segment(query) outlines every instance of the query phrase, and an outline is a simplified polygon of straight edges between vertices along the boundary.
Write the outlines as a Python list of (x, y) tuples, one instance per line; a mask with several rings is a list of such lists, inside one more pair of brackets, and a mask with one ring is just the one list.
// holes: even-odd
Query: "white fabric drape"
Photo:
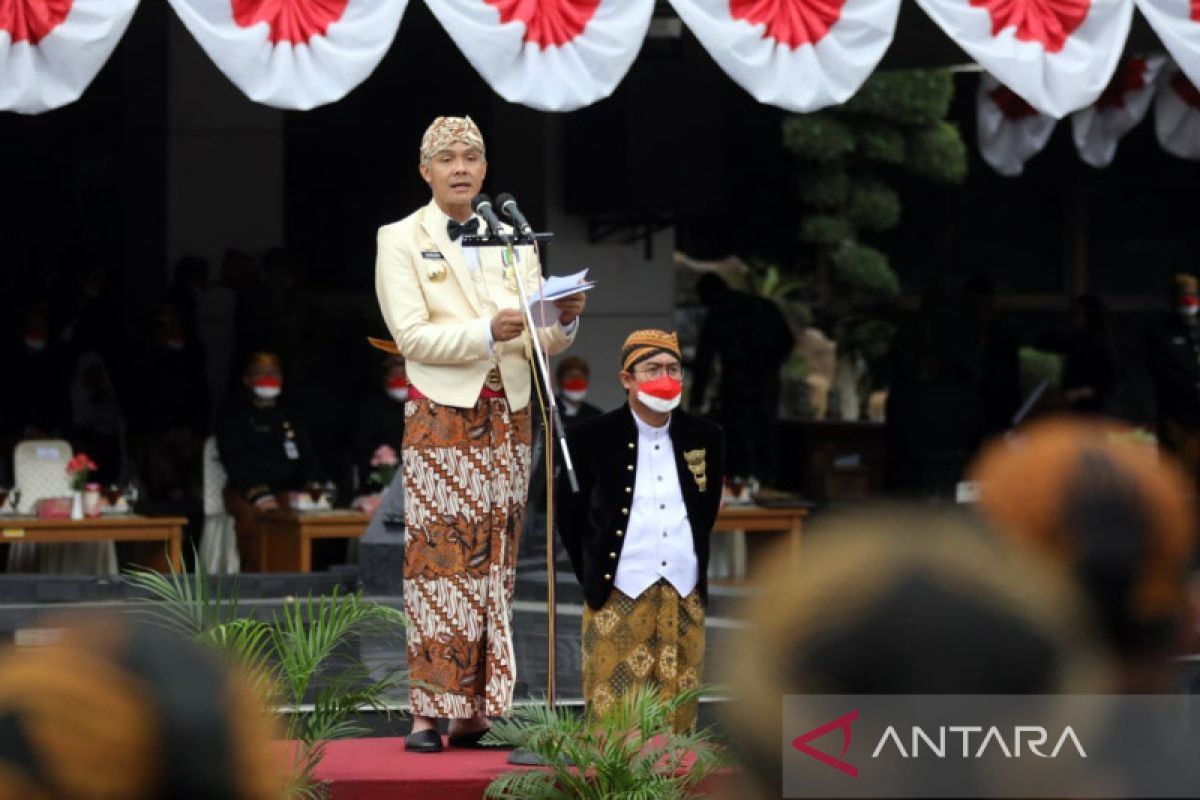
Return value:
[(0, 3), (0, 109), (29, 114), (39, 113), (66, 105), (78, 99), (108, 59), (124, 33), (137, 5), (137, 0), (10, 0)]
[(1193, 84), (1200, 85), (1200, 3), (1193, 0), (1135, 0), (1138, 9), (1161, 40), (1172, 58)]
[(1053, 117), (1039, 112), (993, 77), (986, 74), (981, 77), (977, 95), (977, 125), (978, 143), (983, 159), (1002, 175), (1013, 177), (1021, 174), (1027, 161), (1043, 149), (1048, 141), (1057, 122)]
[(372, 73), (392, 43), (408, 0), (167, 0), (216, 66), (253, 101), (282, 109), (305, 110), (341, 99)]
[(1130, 28), (1133, 10), (1133, 0), (916, 0), (932, 19), (959, 45), (989, 73), (1043, 114), (1058, 118), (1093, 103), (1109, 83), (1119, 59)]
[(796, 112), (807, 112), (843, 102), (852, 96), (872, 73), (893, 39), (900, 0), (669, 0), (679, 16), (723, 70), (758, 101)]
[(1136, 126), (1146, 115), (1153, 99), (1159, 74), (1166, 60), (1163, 55), (1129, 58), (1121, 63), (1110, 85), (1093, 105), (1072, 114), (1073, 139), (1081, 159), (1093, 167), (1101, 168), (1109, 165), (1115, 156), (1120, 139)]
[(479, 74), (504, 99), (545, 111), (569, 111), (586, 106), (609, 96), (627, 72), (640, 49), (649, 26), (654, 4), (653, 0), (426, 0), (426, 4)]
[(1180, 69), (1176, 67), (1169, 70), (1160, 84), (1155, 101), (1155, 119), (1156, 135), (1161, 146), (1170, 153), (1178, 157), (1191, 160), (1200, 160), (1200, 90)]

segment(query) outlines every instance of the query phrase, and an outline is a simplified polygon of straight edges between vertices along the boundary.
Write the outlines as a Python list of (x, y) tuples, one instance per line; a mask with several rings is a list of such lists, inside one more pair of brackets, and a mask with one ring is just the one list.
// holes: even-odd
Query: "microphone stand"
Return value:
[[(462, 246), (505, 246), (511, 263), (526, 324), (526, 330), (532, 342), (532, 354), (549, 407), (546, 422), (546, 440), (552, 444), (556, 429), (572, 493), (578, 493), (579, 489), (556, 399), (551, 387), (548, 361), (537, 334), (537, 324), (529, 305), (529, 296), (520, 267), (520, 256), (513, 244), (532, 244), (536, 247), (538, 241), (547, 241), (553, 234), (517, 234), (508, 242), (496, 237), (463, 236)], [(556, 571), (553, 535), (553, 489), (554, 449), (552, 445), (547, 448), (547, 464), (546, 523), (547, 616), (547, 704), (552, 710), (556, 705)], [(518, 751), (513, 755), (519, 759), (510, 763), (529, 763), (530, 754), (517, 756)]]

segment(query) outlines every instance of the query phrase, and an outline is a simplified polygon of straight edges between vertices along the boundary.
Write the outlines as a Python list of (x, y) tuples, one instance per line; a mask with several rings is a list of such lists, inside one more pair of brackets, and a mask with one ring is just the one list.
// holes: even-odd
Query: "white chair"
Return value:
[(235, 574), (240, 572), (240, 557), (238, 551), (234, 519), (226, 512), (222, 495), (227, 480), (227, 476), (219, 458), (215, 437), (210, 436), (205, 442), (203, 450), (203, 481), (204, 523), (200, 542), (199, 559), (209, 574)]
[[(44, 498), (69, 496), (73, 492), (65, 469), (73, 454), (70, 444), (64, 440), (28, 440), (18, 443), (14, 450), (14, 485), (20, 493), (19, 513), (31, 514), (37, 502)], [(118, 574), (118, 566), (114, 544), (111, 540), (97, 542), (53, 544), (14, 543), (10, 548), (7, 566), (8, 572), (30, 572), (60, 574), (90, 574), (110, 576)]]

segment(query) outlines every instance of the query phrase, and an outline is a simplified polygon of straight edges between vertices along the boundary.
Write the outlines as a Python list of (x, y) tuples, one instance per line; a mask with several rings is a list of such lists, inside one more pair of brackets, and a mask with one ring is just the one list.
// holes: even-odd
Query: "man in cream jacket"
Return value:
[[(534, 248), (462, 247), (462, 237), (484, 229), (470, 207), (487, 171), (482, 135), (469, 117), (438, 117), (426, 131), (421, 144), (419, 170), (434, 195), (428, 205), (379, 231), (376, 286), (382, 314), (406, 363), (410, 386), (403, 447), (405, 510), (404, 605), (410, 621), (407, 649), (414, 722), (405, 749), (418, 752), (440, 752), (445, 747), (436, 727), (438, 718), (448, 718), (450, 747), (477, 747), (488, 727), (487, 717), (510, 712), (515, 678), (511, 622), (518, 538), (523, 525), (529, 472), (531, 388), (530, 346), (515, 276), (519, 269), (527, 290), (535, 293), (542, 276)], [(556, 302), (558, 314), (535, 331), (548, 355), (560, 352), (572, 343), (585, 302), (579, 293)]]

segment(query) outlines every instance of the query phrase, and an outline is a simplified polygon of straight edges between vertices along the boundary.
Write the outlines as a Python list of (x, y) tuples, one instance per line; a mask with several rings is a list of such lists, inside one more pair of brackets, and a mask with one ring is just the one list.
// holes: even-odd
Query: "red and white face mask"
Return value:
[(578, 403), (584, 400), (588, 392), (589, 384), (587, 378), (577, 377), (564, 379), (561, 385), (562, 389), (562, 395), (569, 401)]
[(252, 388), (255, 395), (262, 399), (274, 399), (280, 395), (282, 388), (282, 378), (273, 376), (268, 376), (257, 379), (253, 384)]
[(27, 333), (24, 338), (24, 345), (30, 350), (35, 352), (43, 350), (46, 346), (47, 342), (46, 336), (41, 333)]
[(638, 399), (651, 410), (660, 413), (668, 413), (679, 406), (681, 399), (683, 386), (680, 380), (665, 375), (659, 378), (638, 385)]
[(1183, 315), (1189, 317), (1194, 317), (1200, 309), (1200, 298), (1195, 294), (1188, 294), (1181, 295), (1178, 300), (1176, 306), (1178, 312)]
[(386, 386), (386, 390), (389, 396), (394, 400), (398, 402), (403, 402), (407, 401), (409, 394), (409, 386), (406, 377), (392, 377), (387, 379)]

